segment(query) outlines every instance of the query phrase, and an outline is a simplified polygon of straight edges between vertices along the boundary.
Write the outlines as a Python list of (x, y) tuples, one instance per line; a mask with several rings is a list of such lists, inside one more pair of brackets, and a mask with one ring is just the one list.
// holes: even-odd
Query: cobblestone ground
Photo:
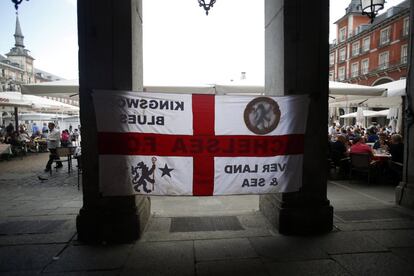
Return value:
[[(68, 174), (67, 165), (51, 175), (43, 172), (48, 157), (48, 153), (33, 154), (7, 161), (0, 161), (0, 275), (193, 275), (327, 275), (373, 275), (414, 275), (414, 211), (394, 204), (394, 187), (389, 185), (375, 185), (357, 181), (338, 180), (328, 183), (328, 196), (335, 209), (334, 230), (324, 235), (310, 236), (284, 236), (279, 234), (257, 210), (258, 198), (247, 196), (243, 197), (177, 198), (152, 198), (153, 214), (141, 239), (132, 243), (119, 245), (113, 244), (88, 245), (77, 242), (75, 220), (82, 203), (82, 193), (77, 188), (77, 170)], [(199, 217), (188, 217), (197, 213)], [(202, 213), (206, 208), (211, 212)]]
[[(77, 188), (77, 178), (76, 161), (74, 162), (75, 170), (68, 174), (67, 165), (65, 162), (63, 167), (57, 171), (54, 169), (52, 175), (48, 173), (43, 172), (48, 159), (48, 153), (37, 153), (35, 154), (29, 154), (21, 158), (20, 157), (9, 160), (0, 161), (0, 220), (31, 219), (55, 214), (58, 215), (66, 215), (72, 218), (78, 213), (82, 203), (82, 194)], [(45, 179), (40, 181), (39, 177)]]

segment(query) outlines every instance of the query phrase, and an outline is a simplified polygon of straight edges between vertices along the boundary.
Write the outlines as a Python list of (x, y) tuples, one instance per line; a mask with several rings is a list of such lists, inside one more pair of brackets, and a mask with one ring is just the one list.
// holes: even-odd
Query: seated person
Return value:
[(353, 144), (350, 149), (350, 153), (361, 154), (368, 154), (372, 159), (373, 155), (373, 152), (371, 148), (371, 147), (366, 144), (365, 145), (365, 140), (364, 138), (360, 136), (356, 136), (353, 141)]
[(370, 128), (367, 133), (368, 135), (367, 142), (370, 143), (375, 143), (379, 138), (376, 133), (375, 130), (375, 128)]
[(389, 150), (388, 145), (386, 140), (387, 136), (386, 133), (381, 133), (378, 135), (379, 139), (379, 140), (375, 142), (374, 146), (373, 144), (373, 149), (377, 150), (379, 149), (383, 149), (381, 150), (387, 151)]
[(395, 162), (402, 163), (403, 163), (404, 151), (404, 145), (402, 141), (402, 136), (398, 134), (393, 134), (391, 137), (391, 142), (389, 145), (389, 151), (391, 155), (391, 160)]
[(346, 158), (348, 154), (347, 145), (347, 140), (345, 136), (340, 135), (339, 137), (338, 135), (336, 141), (331, 144), (331, 155), (332, 161), (336, 164), (334, 165), (339, 165), (341, 159), (342, 159)]

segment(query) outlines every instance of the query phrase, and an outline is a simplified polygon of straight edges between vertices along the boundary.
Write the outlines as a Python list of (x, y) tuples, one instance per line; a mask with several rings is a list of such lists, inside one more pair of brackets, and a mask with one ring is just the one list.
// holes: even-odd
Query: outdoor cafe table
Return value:
[(391, 154), (387, 153), (374, 153), (374, 155), (373, 159), (379, 161), (386, 161), (390, 159), (391, 158)]
[(11, 145), (7, 144), (0, 144), (0, 155), (3, 154), (7, 154), (12, 155)]

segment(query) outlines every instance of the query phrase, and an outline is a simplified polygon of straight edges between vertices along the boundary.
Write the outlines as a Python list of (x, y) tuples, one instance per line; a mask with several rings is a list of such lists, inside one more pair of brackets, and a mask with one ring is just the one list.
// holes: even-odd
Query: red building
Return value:
[(337, 38), (330, 47), (330, 54), (329, 58), (330, 70), (330, 80), (353, 83), (371, 86), (377, 85), (405, 78), (407, 74), (407, 64), (409, 25), (409, 11), (410, 1), (407, 0), (394, 7), (390, 7), (386, 12), (376, 17), (372, 24), (367, 16), (361, 14), (361, 6), (359, 0), (352, 0), (346, 11), (345, 15), (334, 23), (337, 25)]

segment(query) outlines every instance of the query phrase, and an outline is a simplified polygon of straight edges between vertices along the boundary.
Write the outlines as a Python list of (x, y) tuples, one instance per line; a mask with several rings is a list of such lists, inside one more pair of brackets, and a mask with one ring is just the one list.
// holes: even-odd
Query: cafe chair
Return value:
[[(67, 162), (68, 164), (68, 173), (70, 173), (72, 169), (72, 156), (75, 150), (75, 147), (60, 147), (56, 148), (56, 155), (60, 158), (53, 161), (54, 163), (61, 162)], [(52, 174), (52, 170), (50, 170), (51, 175)], [(56, 170), (57, 172), (57, 167)]]
[(371, 156), (368, 154), (351, 153), (350, 156), (350, 172), (349, 177), (351, 181), (354, 173), (367, 174), (368, 178), (368, 184), (370, 183), (372, 170), (374, 167), (372, 162), (371, 161)]
[(390, 160), (389, 159), (388, 165), (393, 182), (395, 181), (396, 182), (394, 184), (398, 185), (398, 183), (402, 180), (403, 170), (403, 164), (401, 163)]

